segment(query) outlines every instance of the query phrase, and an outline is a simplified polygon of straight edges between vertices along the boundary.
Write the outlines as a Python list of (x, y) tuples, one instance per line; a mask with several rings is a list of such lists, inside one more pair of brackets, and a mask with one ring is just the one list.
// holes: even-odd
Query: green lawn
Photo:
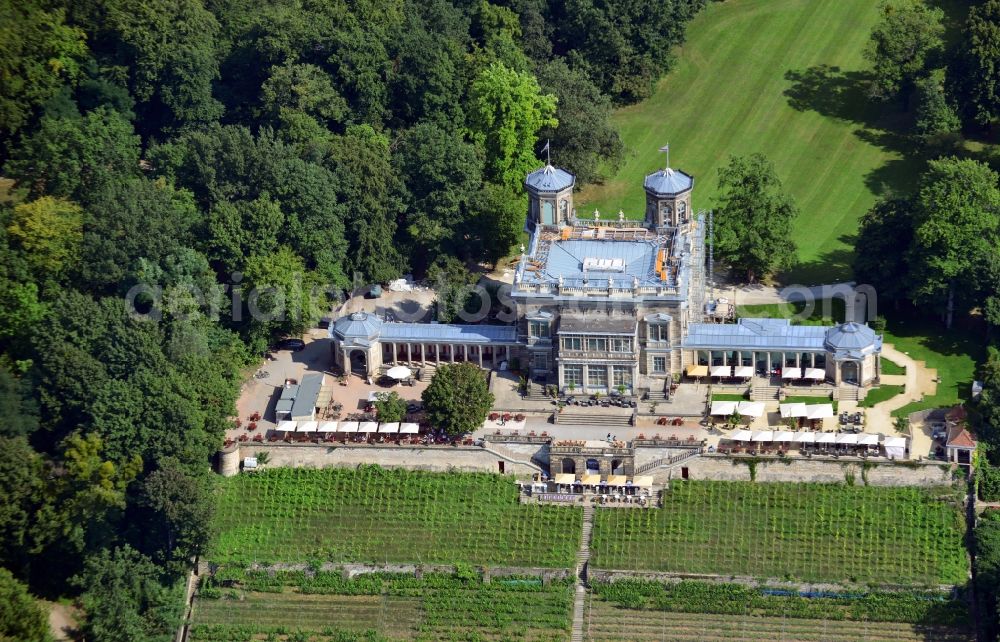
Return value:
[(938, 321), (919, 318), (911, 314), (895, 314), (889, 320), (883, 339), (898, 350), (919, 361), (925, 361), (928, 367), (936, 369), (940, 380), (937, 386), (937, 393), (919, 402), (911, 403), (895, 412), (893, 416), (903, 416), (922, 409), (950, 406), (969, 398), (977, 364), (984, 356), (983, 340), (979, 329), (969, 320), (957, 319), (952, 329), (948, 330)]
[(217, 512), (214, 522), (217, 534), (207, 557), (214, 562), (225, 563), (332, 561), (337, 562), (384, 563), (407, 562), (419, 563), (573, 567), (581, 532), (582, 514), (579, 510), (518, 504), (518, 486), (508, 477), (488, 474), (438, 474), (370, 466), (357, 469), (300, 469), (282, 468), (220, 480)]
[(881, 360), (881, 373), (885, 375), (906, 375), (906, 368), (884, 357)]
[(883, 385), (869, 391), (864, 399), (860, 404), (861, 407), (871, 407), (877, 404), (892, 398), (904, 391), (904, 386), (894, 385)]
[(736, 394), (714, 393), (711, 399), (713, 401), (742, 401), (747, 400), (747, 396), (744, 394)]
[(586, 187), (577, 199), (577, 210), (588, 215), (596, 208), (608, 214), (622, 209), (640, 219), (644, 210), (643, 176), (663, 165), (662, 145), (670, 143), (671, 165), (695, 175), (694, 209), (712, 208), (717, 192), (717, 170), (732, 155), (763, 152), (775, 165), (779, 177), (798, 204), (802, 213), (794, 228), (800, 263), (787, 278), (804, 283), (832, 282), (849, 277), (857, 221), (881, 193), (910, 188), (923, 163), (898, 134), (902, 118), (897, 106), (873, 107), (864, 96), (866, 63), (860, 55), (877, 16), (879, 3), (868, 0), (733, 0), (709, 4), (689, 25), (687, 43), (677, 51), (677, 63), (649, 100), (617, 111), (615, 118), (628, 151), (620, 171), (603, 184)]
[(663, 495), (662, 510), (596, 510), (591, 563), (594, 568), (663, 571), (780, 578), (788, 577), (809, 581), (853, 580), (865, 583), (962, 584), (967, 578), (968, 562), (963, 543), (963, 519), (957, 503), (939, 501), (935, 491), (919, 488), (895, 488), (818, 484), (695, 481), (675, 483)]

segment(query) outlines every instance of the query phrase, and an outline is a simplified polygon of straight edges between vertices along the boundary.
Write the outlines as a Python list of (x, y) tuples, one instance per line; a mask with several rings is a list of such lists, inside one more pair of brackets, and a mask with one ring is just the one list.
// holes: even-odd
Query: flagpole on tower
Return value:
[(670, 166), (669, 161), (669, 143), (662, 146), (664, 147), (659, 148), (659, 152), (666, 154), (666, 167), (668, 170)]
[(547, 158), (547, 165), (551, 165), (550, 152), (550, 142), (548, 138), (544, 147), (544, 151), (546, 152)]

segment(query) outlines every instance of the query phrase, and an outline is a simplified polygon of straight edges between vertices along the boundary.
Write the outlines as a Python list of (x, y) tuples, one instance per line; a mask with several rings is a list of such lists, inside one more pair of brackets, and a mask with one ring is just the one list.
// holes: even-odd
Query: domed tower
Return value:
[(694, 178), (682, 171), (667, 167), (646, 176), (644, 183), (646, 195), (646, 223), (655, 227), (675, 227), (688, 224), (692, 219), (691, 198)]
[(530, 173), (525, 180), (525, 186), (529, 196), (529, 210), (527, 219), (529, 230), (537, 225), (548, 226), (567, 225), (573, 213), (573, 188), (575, 184), (575, 175), (565, 170), (548, 164), (542, 168)]

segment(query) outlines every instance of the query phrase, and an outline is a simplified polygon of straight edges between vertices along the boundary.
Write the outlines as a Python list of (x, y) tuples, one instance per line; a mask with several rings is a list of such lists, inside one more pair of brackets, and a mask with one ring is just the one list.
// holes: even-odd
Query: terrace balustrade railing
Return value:
[(550, 448), (550, 456), (553, 457), (557, 455), (597, 455), (601, 456), (614, 455), (626, 456), (631, 454), (631, 450), (627, 448), (603, 447), (566, 446), (552, 445)]
[(687, 460), (696, 456), (700, 455), (702, 451), (701, 446), (672, 456), (656, 459), (641, 465), (636, 468), (636, 474), (641, 474), (662, 466), (672, 465)]
[(626, 352), (593, 351), (583, 350), (568, 350), (564, 348), (560, 350), (560, 357), (564, 359), (585, 360), (622, 361), (638, 361), (638, 353), (630, 351)]

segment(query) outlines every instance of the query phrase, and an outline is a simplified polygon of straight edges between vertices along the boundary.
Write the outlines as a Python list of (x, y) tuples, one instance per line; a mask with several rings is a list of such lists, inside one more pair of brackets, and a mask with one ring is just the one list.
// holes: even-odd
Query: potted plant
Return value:
[(619, 395), (624, 396), (625, 392), (628, 388), (623, 384), (619, 384), (616, 388), (617, 392), (618, 391)]
[(571, 394), (573, 394), (576, 388), (576, 386), (574, 382), (569, 382), (566, 386), (570, 393)]
[(255, 421), (253, 421), (248, 424), (247, 429), (249, 431), (254, 431), (257, 429), (258, 425)]

